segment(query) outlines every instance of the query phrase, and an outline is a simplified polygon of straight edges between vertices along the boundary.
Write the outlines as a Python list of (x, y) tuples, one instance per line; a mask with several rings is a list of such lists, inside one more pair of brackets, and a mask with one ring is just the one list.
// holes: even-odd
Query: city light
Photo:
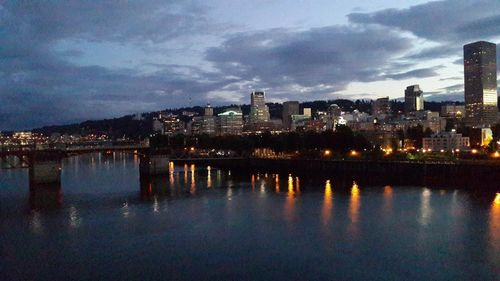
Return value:
[(324, 156), (330, 156), (331, 155), (331, 151), (329, 150), (325, 150), (324, 152)]
[(354, 157), (354, 156), (358, 156), (359, 153), (355, 150), (351, 150), (350, 153), (350, 155)]
[(497, 151), (495, 151), (492, 155), (493, 158), (500, 158), (500, 153)]
[(359, 195), (360, 192), (359, 187), (355, 181), (354, 181), (351, 189), (351, 193), (354, 197), (355, 196)]
[(497, 192), (494, 200), (494, 204), (496, 205), (500, 205), (500, 192)]
[(477, 154), (478, 152), (478, 150), (476, 149), (472, 149), (471, 153), (472, 151), (472, 154)]

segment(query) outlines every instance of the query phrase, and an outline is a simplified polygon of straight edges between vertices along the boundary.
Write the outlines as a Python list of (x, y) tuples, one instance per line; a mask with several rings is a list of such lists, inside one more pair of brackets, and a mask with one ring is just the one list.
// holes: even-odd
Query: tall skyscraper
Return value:
[(408, 86), (405, 91), (405, 101), (404, 106), (406, 115), (407, 114), (424, 109), (424, 103), (423, 92), (420, 88), (419, 85), (411, 85), (413, 86)]
[(265, 93), (263, 92), (259, 92), (255, 91), (251, 93), (251, 100), (250, 117), (250, 121), (253, 123), (266, 122), (270, 120), (270, 116), (268, 107), (265, 103)]
[(487, 127), (491, 126), (497, 122), (498, 115), (497, 100), (497, 86), (496, 53), (496, 44), (483, 41), (480, 41), (464, 45), (464, 73), (466, 121), (469, 126), (478, 127)]
[(291, 124), (292, 120), (291, 116), (294, 115), (298, 115), (299, 113), (299, 102), (297, 101), (288, 101), (283, 103), (283, 109), (282, 113), (283, 127), (284, 129), (289, 130), (291, 129)]

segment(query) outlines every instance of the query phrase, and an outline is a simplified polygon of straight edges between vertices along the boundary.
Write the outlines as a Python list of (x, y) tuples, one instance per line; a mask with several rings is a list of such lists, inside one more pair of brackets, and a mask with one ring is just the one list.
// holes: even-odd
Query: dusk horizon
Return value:
[(366, 3), (362, 1), (293, 3), (285, 1), (229, 2), (221, 0), (207, 4), (202, 1), (161, 1), (92, 3), (76, 1), (61, 2), (7, 1), (0, 4), (0, 22), (4, 26), (0, 40), (0, 98), (6, 102), (0, 110), (0, 130), (16, 130), (116, 117), (130, 114), (209, 103), (216, 106), (248, 103), (248, 93), (257, 90), (266, 91), (269, 102), (326, 100), (337, 99), (375, 99), (387, 96), (392, 99), (403, 97), (406, 86), (417, 84), (423, 89), (426, 101), (463, 101), (463, 45), (476, 41), (500, 42), (500, 31), (496, 28), (500, 23), (500, 3), (494, 0), (468, 1), (397, 1), (389, 0)]

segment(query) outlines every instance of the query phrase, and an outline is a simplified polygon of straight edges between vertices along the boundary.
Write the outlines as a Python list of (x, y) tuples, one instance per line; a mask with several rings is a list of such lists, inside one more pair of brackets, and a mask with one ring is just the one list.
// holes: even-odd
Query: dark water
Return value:
[(462, 191), (431, 189), (423, 187), (360, 186), (338, 182), (327, 177), (313, 181), (285, 175), (278, 177), (270, 174), (251, 175), (192, 166), (176, 166), (170, 176), (140, 183), (137, 159), (125, 154), (104, 158), (97, 155), (70, 158), (63, 163), (62, 188), (39, 189), (29, 193), (27, 170), (0, 170), (0, 280), (500, 280), (500, 204), (494, 204), (495, 193), (477, 196)]

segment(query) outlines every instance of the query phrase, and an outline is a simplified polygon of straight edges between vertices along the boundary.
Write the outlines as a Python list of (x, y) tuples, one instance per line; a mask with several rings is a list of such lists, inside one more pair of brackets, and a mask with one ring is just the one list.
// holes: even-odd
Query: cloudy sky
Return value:
[(500, 0), (454, 0), (433, 2), (414, 0), (293, 0), (249, 0), (71, 1), (0, 0), (0, 130), (29, 128), (52, 124), (60, 124), (191, 105), (241, 103), (248, 103), (251, 90), (265, 90), (270, 101), (358, 98), (372, 99), (383, 96), (401, 97), (407, 85), (420, 84), (429, 100), (463, 100), (462, 44), (483, 39), (500, 44)]

